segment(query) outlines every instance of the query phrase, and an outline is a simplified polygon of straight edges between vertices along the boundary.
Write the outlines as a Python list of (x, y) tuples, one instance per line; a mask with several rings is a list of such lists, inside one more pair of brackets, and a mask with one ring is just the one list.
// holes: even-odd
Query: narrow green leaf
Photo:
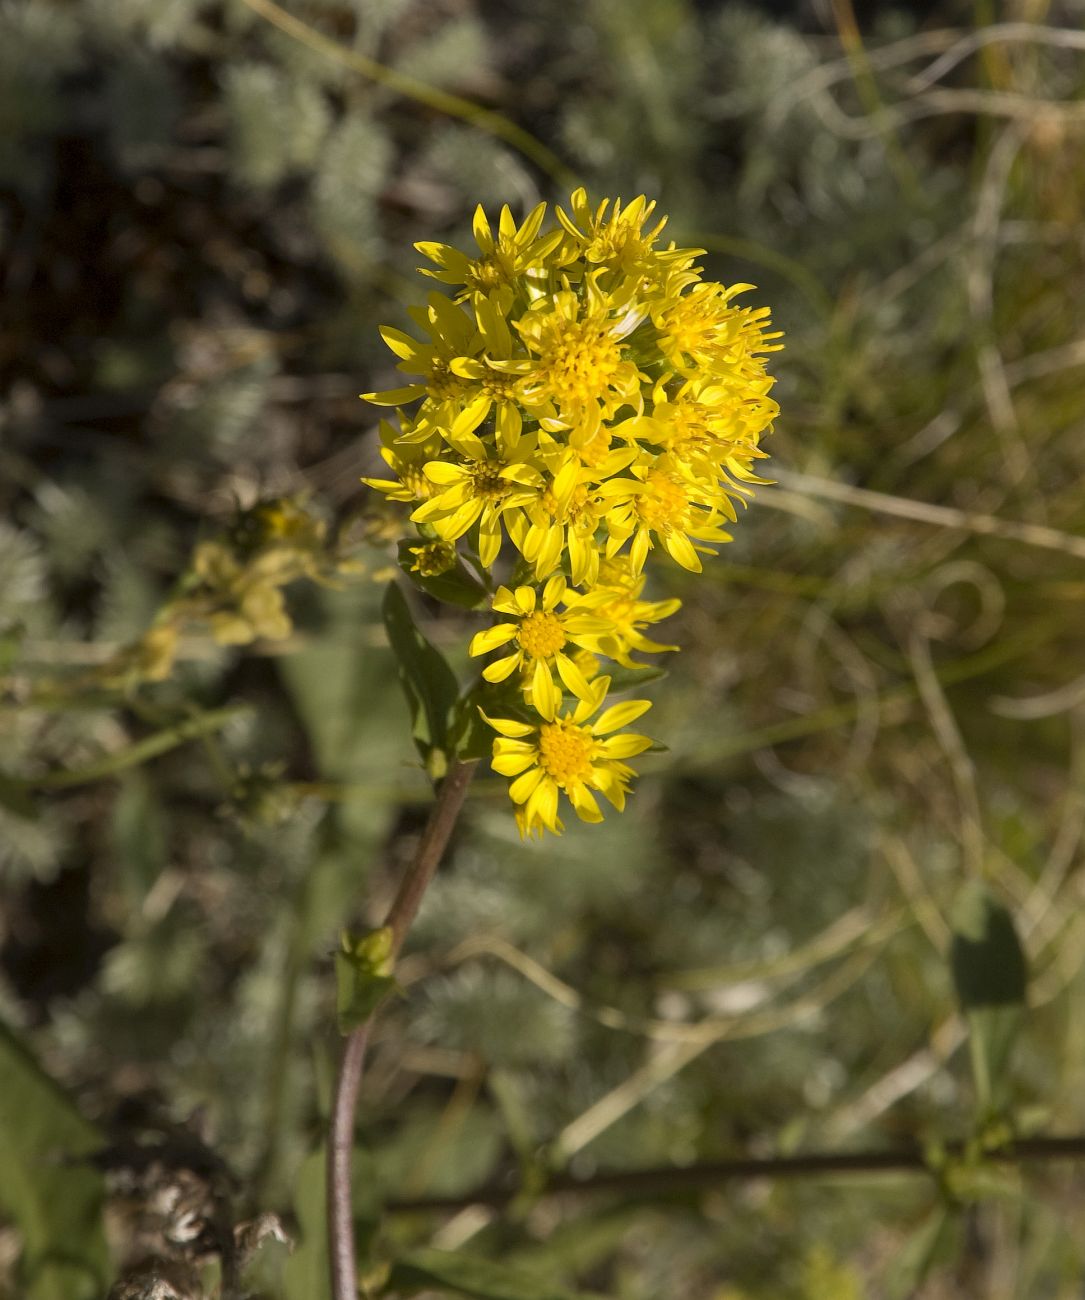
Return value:
[(412, 734), (423, 761), (432, 778), (439, 779), (447, 768), (449, 742), (448, 735), (451, 716), (459, 695), (459, 682), (444, 657), (421, 633), (415, 624), (403, 593), (396, 583), (390, 583), (382, 605), (382, 615), (412, 718)]
[(959, 1213), (948, 1205), (938, 1205), (907, 1240), (894, 1257), (886, 1277), (886, 1293), (888, 1300), (911, 1300), (932, 1270), (939, 1264), (951, 1260), (956, 1254), (960, 1244), (961, 1226)]
[(105, 1293), (109, 1263), (101, 1219), (103, 1181), (99, 1172), (84, 1158), (102, 1145), (102, 1139), (8, 1029), (0, 1025), (0, 1212), (16, 1224), (23, 1246), (18, 1268), (19, 1294), (30, 1300), (94, 1300)]
[(1009, 1066), (1024, 1020), (1023, 1007), (1016, 1005), (977, 1007), (967, 1013), (970, 1058), (980, 1122), (984, 1123), (991, 1115), (1005, 1111), (1009, 1101)]
[(300, 1238), (284, 1266), (283, 1283), (286, 1300), (323, 1300), (330, 1295), (326, 1209), (326, 1161), (324, 1148), (319, 1148), (306, 1158), (294, 1179), (295, 1193), (294, 1199)]
[(656, 664), (646, 664), (642, 667), (630, 668), (616, 663), (606, 665), (602, 671), (611, 678), (611, 685), (607, 696), (613, 696), (627, 691), (640, 689), (667, 676), (668, 670)]
[(1008, 1101), (1006, 1087), (1011, 1056), (1022, 1024), (1027, 986), (1026, 959), (1010, 914), (980, 882), (970, 882), (963, 888), (954, 905), (951, 965), (957, 994), (968, 1021), (970, 1054), (977, 1104), (981, 1118), (1003, 1109)]
[(388, 1283), (389, 1290), (413, 1294), (437, 1286), (458, 1295), (471, 1297), (475, 1300), (595, 1300), (585, 1292), (571, 1292), (540, 1280), (519, 1270), (487, 1260), (468, 1255), (425, 1248), (401, 1257), (393, 1264)]

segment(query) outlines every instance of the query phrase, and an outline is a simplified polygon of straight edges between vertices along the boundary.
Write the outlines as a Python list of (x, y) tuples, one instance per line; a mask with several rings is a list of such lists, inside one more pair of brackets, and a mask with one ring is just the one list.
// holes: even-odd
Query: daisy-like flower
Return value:
[[(424, 473), (424, 466), (435, 459), (443, 449), (442, 440), (430, 429), (425, 430), (425, 436), (419, 439), (407, 438), (386, 420), (380, 420), (381, 456), (395, 475), (395, 480), (368, 476), (361, 479), (363, 483), (383, 493), (387, 499), (416, 505), (429, 499), (434, 494), (434, 486)], [(410, 422), (404, 413), (400, 412), (401, 428), (413, 432)]]
[(724, 542), (732, 539), (717, 523), (721, 515), (733, 521), (736, 514), (729, 498), (716, 484), (691, 481), (672, 457), (663, 454), (651, 463), (633, 465), (633, 479), (616, 478), (601, 486), (599, 492), (607, 498), (609, 506), (605, 521), (610, 535), (606, 544), (607, 556), (617, 555), (632, 538), (629, 555), (634, 572), (640, 572), (653, 545), (653, 534), (675, 561), (688, 571), (701, 572), (702, 563), (698, 552), (716, 554), (705, 542)]
[[(451, 364), (455, 375), (469, 383), (488, 416), (492, 410), (497, 444), (504, 453), (514, 449), (523, 428), (524, 403), (519, 386), (519, 371), (525, 364), (526, 352), (512, 332), (506, 318), (498, 308), (496, 297), (475, 296), (474, 310), (482, 346), (478, 357), (460, 357)], [(552, 411), (535, 409), (535, 417), (552, 415)]]
[(567, 555), (573, 585), (593, 584), (598, 569), (600, 549), (596, 541), (597, 530), (609, 506), (595, 491), (598, 484), (611, 478), (630, 466), (641, 454), (637, 446), (623, 445), (611, 450), (609, 430), (601, 429), (587, 446), (567, 447), (554, 442), (540, 450), (540, 458), (551, 477), (550, 483), (533, 504), (526, 508), (509, 534), (525, 559), (534, 566), (536, 580), (542, 581), (560, 566), (563, 555)]
[(543, 475), (533, 460), (534, 438), (523, 438), (510, 456), (492, 455), (490, 447), (466, 427), (466, 418), (464, 424), (447, 432), (446, 439), (459, 455), (458, 461), (436, 460), (425, 464), (424, 475), (435, 487), (434, 495), (411, 514), (413, 522), (430, 524), (441, 539), (454, 542), (477, 523), (479, 527), (479, 559), (485, 568), (491, 567), (500, 552), (503, 534), (502, 519), (507, 512), (517, 512), (534, 500), (544, 485)]
[(568, 593), (565, 602), (569, 611), (589, 613), (604, 623), (604, 630), (583, 635), (578, 644), (595, 654), (602, 655), (630, 669), (645, 667), (643, 663), (632, 659), (631, 652), (658, 653), (678, 650), (678, 646), (656, 642), (643, 635), (643, 629), (672, 616), (682, 605), (677, 597), (659, 601), (647, 601), (640, 598), (647, 580), (643, 573), (635, 573), (628, 555), (620, 555), (603, 561), (597, 584), (587, 591)]
[(609, 419), (624, 405), (640, 406), (642, 378), (636, 363), (623, 353), (622, 343), (643, 319), (646, 310), (630, 302), (628, 295), (617, 300), (600, 289), (598, 272), (585, 277), (583, 299), (569, 287), (539, 300), (514, 325), (533, 356), (531, 362), (513, 363), (523, 376), (520, 387), (525, 404), (552, 403), (561, 419), (573, 430), (571, 441), (584, 443), (594, 438), (602, 419)]
[(493, 683), (504, 681), (518, 670), (523, 672), (533, 708), (545, 719), (553, 720), (562, 702), (562, 691), (554, 681), (555, 668), (562, 684), (580, 700), (592, 698), (592, 686), (566, 650), (570, 645), (586, 648), (612, 630), (604, 619), (584, 609), (557, 610), (566, 595), (566, 579), (556, 574), (545, 584), (540, 597), (536, 589), (526, 585), (515, 588), (499, 587), (492, 601), (493, 611), (509, 616), (512, 621), (502, 621), (477, 634), (470, 644), (469, 653), (473, 656), (483, 655), (499, 648), (507, 648), (507, 654), (483, 668), (482, 678)]
[(737, 470), (744, 481), (760, 482), (750, 469), (751, 462), (767, 455), (759, 446), (760, 436), (770, 429), (779, 407), (768, 394), (772, 381), (765, 375), (758, 384), (733, 385), (708, 376), (686, 380), (669, 372), (658, 381), (653, 392), (651, 414), (629, 422), (637, 436), (665, 448), (696, 478), (708, 481), (729, 479)]
[(701, 282), (697, 274), (691, 270), (671, 277), (667, 292), (652, 310), (652, 319), (659, 333), (657, 345), (674, 370), (686, 375), (701, 373), (733, 373), (736, 378), (755, 378), (763, 375), (763, 365), (755, 354), (775, 351), (780, 345), (771, 342), (780, 337), (779, 333), (765, 333), (769, 315), (769, 308), (738, 308), (732, 305), (732, 299), (756, 286), (744, 283), (727, 286), (712, 282)]
[(396, 367), (407, 375), (419, 376), (421, 381), (397, 389), (363, 394), (363, 399), (381, 406), (400, 406), (424, 396), (436, 414), (451, 420), (457, 410), (477, 395), (470, 384), (454, 372), (451, 364), (458, 359), (474, 355), (484, 344), (472, 315), (441, 294), (432, 293), (426, 307), (408, 309), (412, 318), (428, 337), (428, 342), (419, 341), (403, 331), (390, 326), (381, 327), (380, 333), (390, 350), (401, 359)]
[(446, 284), (464, 287), (455, 301), (462, 301), (474, 294), (488, 295), (497, 292), (506, 302), (512, 295), (518, 279), (545, 265), (562, 241), (562, 232), (558, 229), (540, 237), (539, 233), (546, 209), (546, 203), (539, 203), (518, 228), (507, 204), (501, 208), (496, 237), (492, 231), (483, 208), (479, 204), (474, 214), (473, 233), (480, 252), (480, 257), (471, 258), (456, 248), (436, 242), (419, 242), (414, 247), (438, 266), (439, 270), (421, 269), (421, 273)]
[(591, 719), (603, 703), (611, 682), (607, 676), (593, 681), (589, 699), (579, 701), (574, 710), (533, 725), (513, 719), (482, 717), (499, 734), (494, 740), (492, 766), (496, 772), (511, 779), (509, 794), (516, 807), (516, 818), (522, 837), (548, 830), (560, 834), (564, 828), (559, 816), (559, 794), (563, 792), (582, 821), (595, 822), (603, 820), (594, 792), (601, 793), (619, 812), (623, 809), (630, 780), (637, 774), (623, 761), (647, 750), (653, 745), (650, 737), (629, 733), (613, 735), (650, 709), (651, 701), (631, 700), (607, 708), (593, 723)]
[(583, 188), (579, 188), (571, 194), (569, 214), (560, 207), (555, 208), (557, 218), (577, 250), (588, 264), (639, 278), (661, 261), (665, 264), (678, 259), (688, 260), (704, 250), (655, 250), (653, 246), (668, 220), (663, 216), (648, 231), (643, 230), (657, 206), (642, 195), (623, 207), (621, 200), (604, 199), (593, 209)]

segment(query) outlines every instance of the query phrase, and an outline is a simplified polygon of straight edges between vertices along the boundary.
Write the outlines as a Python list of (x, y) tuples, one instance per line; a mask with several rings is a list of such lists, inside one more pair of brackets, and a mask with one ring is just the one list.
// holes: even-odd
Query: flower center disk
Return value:
[(478, 497), (497, 500), (505, 496), (509, 489), (509, 483), (501, 477), (500, 471), (503, 466), (491, 463), (476, 463), (470, 471), (474, 495)]
[(636, 509), (639, 516), (648, 527), (657, 529), (670, 527), (682, 530), (688, 521), (690, 504), (684, 486), (667, 474), (653, 471), (646, 480), (647, 491), (636, 499)]
[(553, 613), (536, 611), (525, 616), (521, 622), (517, 635), (520, 646), (531, 657), (545, 659), (557, 653), (564, 646), (566, 638), (559, 619)]
[(606, 392), (619, 369), (621, 361), (619, 344), (595, 322), (568, 322), (554, 329), (545, 352), (540, 359), (540, 367), (546, 374), (549, 387), (566, 398), (586, 403), (599, 397)]
[(561, 721), (545, 724), (540, 728), (539, 741), (540, 764), (544, 771), (562, 787), (579, 782), (586, 782), (591, 775), (592, 768), (591, 761), (596, 742), (589, 731), (568, 722)]

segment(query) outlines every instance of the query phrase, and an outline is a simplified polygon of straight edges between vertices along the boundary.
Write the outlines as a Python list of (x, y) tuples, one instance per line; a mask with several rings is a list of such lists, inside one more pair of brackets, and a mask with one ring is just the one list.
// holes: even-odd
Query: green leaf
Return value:
[(594, 1300), (586, 1292), (571, 1292), (542, 1281), (531, 1275), (488, 1260), (468, 1255), (425, 1248), (403, 1256), (393, 1264), (388, 1282), (388, 1290), (413, 1294), (436, 1286), (475, 1300)]
[(886, 1276), (886, 1300), (911, 1300), (932, 1270), (939, 1264), (953, 1259), (958, 1252), (961, 1235), (961, 1222), (959, 1213), (949, 1206), (938, 1205), (908, 1239), (893, 1259)]
[[(328, 1300), (330, 1293), (326, 1208), (326, 1166), (325, 1149), (320, 1147), (305, 1158), (294, 1180), (294, 1202), (300, 1237), (283, 1268), (283, 1294), (287, 1300)], [(379, 1207), (373, 1192), (374, 1183), (372, 1166), (366, 1153), (356, 1148), (352, 1158), (352, 1202), (354, 1213), (355, 1241), (359, 1271), (364, 1286), (379, 1223)]]
[(295, 1178), (295, 1206), (300, 1232), (300, 1240), (284, 1266), (283, 1283), (287, 1300), (324, 1300), (330, 1293), (325, 1197), (326, 1171), (325, 1151), (321, 1147), (306, 1158)]
[(957, 994), (968, 1021), (971, 1065), (980, 1120), (1004, 1109), (1008, 1100), (1006, 1089), (1010, 1060), (1022, 1025), (1027, 983), (1026, 960), (1010, 914), (978, 880), (965, 885), (954, 904), (951, 964)]
[(1008, 1103), (1009, 1066), (1024, 1020), (1023, 1007), (1015, 1005), (996, 1007), (979, 1007), (967, 1013), (971, 1065), (981, 1125), (992, 1115), (1006, 1110)]
[(982, 1007), (1021, 1005), (1025, 1001), (1027, 982), (1026, 960), (1010, 913), (988, 891), (982, 883), (974, 880), (965, 885), (954, 904), (952, 915), (953, 933), (951, 963), (954, 982), (961, 1005), (967, 1011)]
[(412, 734), (427, 771), (435, 781), (447, 771), (450, 720), (459, 695), (459, 682), (442, 654), (422, 635), (415, 624), (403, 593), (396, 583), (390, 583), (382, 605), (384, 622), (396, 662), (397, 671), (407, 699), (412, 719)]
[(397, 987), (392, 971), (392, 929), (385, 927), (355, 939), (343, 931), (341, 938), (341, 950), (336, 953), (337, 1011), (340, 1032), (345, 1035), (366, 1022), (377, 1008)]
[(445, 573), (433, 576), (425, 576), (412, 569), (417, 557), (411, 552), (421, 544), (416, 540), (406, 539), (398, 544), (398, 564), (413, 584), (438, 600), (469, 609), (477, 609), (489, 600), (489, 593), (485, 587), (458, 558), (454, 567)]
[(81, 1159), (102, 1146), (102, 1139), (5, 1025), (0, 1024), (0, 1211), (17, 1225), (22, 1244), (18, 1293), (28, 1300), (92, 1300), (103, 1295), (108, 1281), (109, 1261), (101, 1220), (103, 1181), (99, 1171)]
[(617, 663), (611, 663), (600, 670), (612, 679), (607, 697), (616, 695), (626, 691), (638, 689), (668, 676), (668, 670), (655, 664), (647, 664), (641, 667), (629, 668)]

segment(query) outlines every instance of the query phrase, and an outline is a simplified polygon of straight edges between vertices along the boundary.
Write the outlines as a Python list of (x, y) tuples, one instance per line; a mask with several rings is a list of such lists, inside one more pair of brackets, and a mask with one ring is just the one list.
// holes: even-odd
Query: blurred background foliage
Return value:
[[(10, 0), (0, 7), (0, 505), (0, 1295), (45, 1300), (251, 1294), (309, 1300), (326, 1295), (320, 1143), (335, 1054), (333, 954), (339, 926), (377, 923), (429, 802), (378, 614), (394, 528), (357, 483), (376, 464), (375, 415), (355, 394), (395, 382), (376, 330), (423, 296), (414, 239), (466, 240), (473, 206), (561, 199), (574, 175), (596, 195), (649, 193), (717, 279), (753, 281), (784, 332), (771, 474), (725, 552), (699, 580), (660, 564), (655, 589), (687, 600), (667, 635), (684, 646), (656, 695), (654, 730), (664, 741), (626, 814), (539, 846), (519, 844), (500, 786), (482, 777), (402, 963), (406, 994), (382, 1013), (358, 1131), (358, 1226), (370, 1294), (636, 1300), (839, 1300), (964, 1296), (1056, 1300), (1081, 1294), (1083, 1177), (1074, 1164), (944, 1166), (941, 1177), (876, 1174), (540, 1196), (549, 1170), (579, 1177), (741, 1156), (879, 1149), (1019, 1132), (1076, 1133), (1085, 1128), (1082, 919), (1085, 366), (1085, 6), (1078, 0), (762, 4), (659, 0), (294, 0), (286, 14), (263, 0)], [(955, 897), (977, 877), (1013, 918), (1031, 966), (1029, 1007), (995, 1098), (978, 1096), (949, 965)], [(424, 628), (459, 664), (474, 621), (421, 603)], [(470, 1189), (492, 1180), (530, 1190), (500, 1212), (470, 1203)], [(406, 1209), (431, 1197), (465, 1198), (460, 1208)]]

